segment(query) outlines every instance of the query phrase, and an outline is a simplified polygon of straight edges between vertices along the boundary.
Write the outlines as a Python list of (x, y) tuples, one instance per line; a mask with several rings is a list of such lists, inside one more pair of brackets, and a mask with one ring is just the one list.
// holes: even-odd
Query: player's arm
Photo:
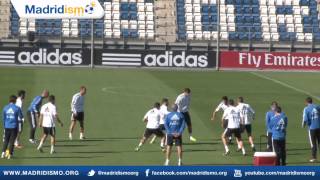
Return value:
[(255, 112), (251, 106), (249, 105), (248, 109), (251, 113), (252, 114), (252, 118), (255, 119)]
[(169, 119), (167, 115), (164, 121), (164, 123), (165, 129), (167, 134), (170, 134), (171, 133), (169, 127)]
[(73, 114), (76, 115), (76, 111), (75, 106), (77, 102), (77, 96), (73, 96), (71, 103), (71, 109)]
[(269, 126), (270, 119), (269, 112), (266, 113), (265, 122), (267, 129)]
[(307, 108), (304, 108), (303, 113), (302, 127), (303, 129), (306, 125), (308, 120), (307, 112)]
[(211, 119), (213, 122), (215, 118), (217, 112), (219, 112), (221, 108), (221, 104), (219, 104), (213, 111)]
[(221, 121), (221, 127), (223, 127), (224, 122), (224, 118), (225, 120), (227, 116), (227, 111), (225, 111), (222, 116)]
[(35, 101), (34, 99), (33, 108), (32, 106), (33, 111), (37, 113), (39, 117), (40, 114), (39, 111), (40, 101), (41, 103), (41, 97), (36, 97)]
[(4, 108), (2, 112), (3, 124), (3, 129), (5, 127), (5, 123), (6, 115)]
[(183, 135), (182, 134), (186, 126), (185, 120), (183, 116), (181, 116), (181, 120), (182, 122), (180, 128), (178, 132), (179, 135)]
[(23, 114), (21, 108), (19, 107), (18, 111), (18, 115), (19, 123), (22, 123), (24, 120)]
[(55, 115), (57, 122), (61, 125), (59, 126), (63, 127), (63, 123), (60, 119), (58, 115), (58, 114)]

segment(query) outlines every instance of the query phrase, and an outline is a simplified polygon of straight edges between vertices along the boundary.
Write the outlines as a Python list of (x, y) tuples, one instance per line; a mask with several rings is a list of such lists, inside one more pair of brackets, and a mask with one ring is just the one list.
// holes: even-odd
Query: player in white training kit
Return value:
[[(20, 119), (19, 118), (18, 132), (17, 137), (14, 144), (16, 148), (21, 148), (23, 147), (20, 142), (20, 137), (22, 133), (23, 128), (24, 118)], [(26, 92), (27, 91), (21, 90), (18, 91), (18, 96), (16, 102), (16, 106), (20, 107), (20, 108), (23, 113), (23, 102), (25, 98)]]
[(57, 121), (63, 128), (63, 124), (60, 120), (58, 116), (55, 104), (55, 96), (51, 95), (50, 95), (48, 101), (49, 99), (49, 102), (42, 106), (40, 112), (40, 118), (39, 125), (40, 129), (42, 126), (43, 130), (43, 135), (40, 141), (40, 143), (38, 147), (36, 148), (41, 152), (43, 152), (43, 144), (49, 134), (51, 137), (51, 147), (50, 154), (56, 153), (55, 152), (54, 147), (56, 142), (55, 135), (56, 134), (55, 127), (55, 121)]
[[(167, 98), (163, 98), (161, 103), (160, 110), (160, 121), (159, 126), (160, 130), (161, 130), (165, 133), (164, 121), (166, 117), (170, 112), (168, 111), (169, 101)], [(153, 144), (157, 137), (158, 136), (154, 135), (150, 142), (150, 144)], [(163, 141), (166, 142), (166, 139)], [(162, 143), (161, 146), (164, 146)], [(165, 136), (164, 138), (166, 138)]]
[(249, 104), (244, 103), (244, 98), (242, 97), (238, 97), (238, 103), (237, 107), (240, 111), (240, 114), (243, 120), (241, 126), (242, 126), (241, 129), (242, 132), (245, 131), (247, 132), (248, 139), (250, 144), (253, 151), (256, 151), (253, 140), (252, 131), (252, 121), (253, 121), (255, 116), (255, 112), (251, 107)]
[(71, 122), (69, 130), (69, 139), (71, 140), (73, 139), (73, 135), (72, 134), (75, 127), (77, 121), (79, 122), (80, 126), (80, 139), (83, 140), (85, 139), (84, 132), (84, 97), (87, 91), (87, 90), (85, 86), (81, 86), (80, 89), (80, 91), (73, 96), (71, 104)]
[(191, 118), (189, 112), (191, 97), (191, 92), (190, 88), (186, 88), (182, 91), (184, 92), (178, 96), (175, 102), (175, 103), (178, 107), (178, 112), (182, 113), (184, 116), (184, 118), (188, 128), (189, 136), (190, 141), (194, 142), (198, 141), (192, 135), (192, 125)]
[(163, 132), (160, 128), (160, 116), (161, 118), (160, 110), (160, 103), (156, 102), (153, 108), (147, 112), (143, 119), (144, 122), (147, 123), (145, 131), (143, 136), (140, 141), (138, 146), (135, 149), (135, 151), (139, 151), (145, 142), (153, 135), (155, 135), (161, 138), (161, 147), (162, 151), (165, 151), (164, 142), (164, 138), (165, 134)]
[(230, 152), (227, 142), (227, 138), (233, 134), (236, 138), (239, 146), (242, 151), (243, 155), (246, 155), (245, 148), (244, 150), (243, 142), (241, 138), (241, 133), (240, 126), (242, 119), (240, 114), (240, 110), (236, 107), (234, 102), (231, 98), (229, 101), (229, 107), (225, 110), (223, 115), (222, 118), (221, 123), (223, 123), (224, 119), (227, 119), (228, 121), (228, 126), (227, 128), (221, 137), (225, 148), (225, 152), (224, 155), (228, 155)]
[[(211, 120), (214, 121), (215, 119), (216, 113), (220, 112), (221, 111), (223, 112), (229, 107), (228, 102), (228, 98), (227, 96), (223, 96), (221, 99), (222, 101), (220, 103), (213, 112), (212, 115)], [(226, 129), (228, 124), (228, 120), (226, 119), (224, 119), (223, 122), (222, 126), (225, 130)], [(231, 143), (232, 139), (232, 136), (229, 136), (228, 139), (229, 141), (227, 142)]]

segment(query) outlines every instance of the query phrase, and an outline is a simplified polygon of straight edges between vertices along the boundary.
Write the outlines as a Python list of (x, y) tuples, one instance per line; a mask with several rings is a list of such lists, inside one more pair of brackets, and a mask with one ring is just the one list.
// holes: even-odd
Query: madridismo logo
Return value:
[(100, 4), (97, 0), (70, 0), (64, 1), (66, 0), (45, 0), (47, 1), (39, 0), (11, 0), (13, 5), (17, 12), (20, 17), (29, 18), (57, 19), (66, 18), (89, 18), (94, 19), (103, 17), (104, 12)]
[(44, 48), (40, 48), (39, 51), (31, 51), (33, 52), (27, 51), (22, 51), (18, 54), (17, 59), (19, 63), (24, 64), (30, 64), (49, 65), (78, 65), (82, 64), (83, 61), (81, 52), (63, 52), (62, 53), (60, 49), (55, 49), (51, 51), (48, 51), (48, 50)]

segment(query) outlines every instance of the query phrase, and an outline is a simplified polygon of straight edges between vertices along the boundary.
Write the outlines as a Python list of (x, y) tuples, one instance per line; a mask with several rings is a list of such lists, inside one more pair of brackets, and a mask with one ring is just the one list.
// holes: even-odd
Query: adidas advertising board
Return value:
[(0, 64), (7, 64), (30, 65), (44, 65), (48, 66), (52, 65), (59, 66), (73, 66), (90, 65), (90, 49), (70, 49), (48, 48), (0, 48)]
[(215, 52), (201, 51), (167, 51), (147, 50), (143, 51), (139, 50), (100, 50), (101, 57), (95, 60), (95, 65), (112, 66), (129, 66), (136, 67), (157, 67), (172, 68), (170, 67), (179, 68), (212, 68), (216, 66), (216, 56)]

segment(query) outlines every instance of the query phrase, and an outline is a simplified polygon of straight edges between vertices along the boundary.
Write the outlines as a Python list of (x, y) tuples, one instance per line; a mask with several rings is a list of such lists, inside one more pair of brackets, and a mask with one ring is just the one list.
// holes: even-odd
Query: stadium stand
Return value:
[(0, 38), (4, 37), (8, 37), (10, 33), (10, 28), (9, 30), (10, 24), (10, 0), (3, 0), (1, 1), (0, 2), (0, 25), (1, 23), (0, 30)]
[(219, 10), (217, 4), (217, 0), (160, 0), (156, 1), (152, 0), (104, 0), (100, 1), (105, 11), (105, 15), (103, 19), (93, 21), (88, 19), (78, 20), (74, 19), (52, 20), (42, 20), (20, 19), (8, 0), (1, 0), (0, 19), (1, 17), (0, 37), (25, 37), (29, 31), (33, 31), (39, 36), (47, 36), (53, 38), (90, 38), (93, 23), (93, 33), (96, 38), (107, 39), (135, 39), (154, 40), (158, 42), (172, 42), (190, 40), (215, 40), (219, 37), (223, 41), (242, 41), (291, 42), (295, 41), (300, 42), (312, 42), (320, 40), (319, 13), (317, 0), (220, 0)]

